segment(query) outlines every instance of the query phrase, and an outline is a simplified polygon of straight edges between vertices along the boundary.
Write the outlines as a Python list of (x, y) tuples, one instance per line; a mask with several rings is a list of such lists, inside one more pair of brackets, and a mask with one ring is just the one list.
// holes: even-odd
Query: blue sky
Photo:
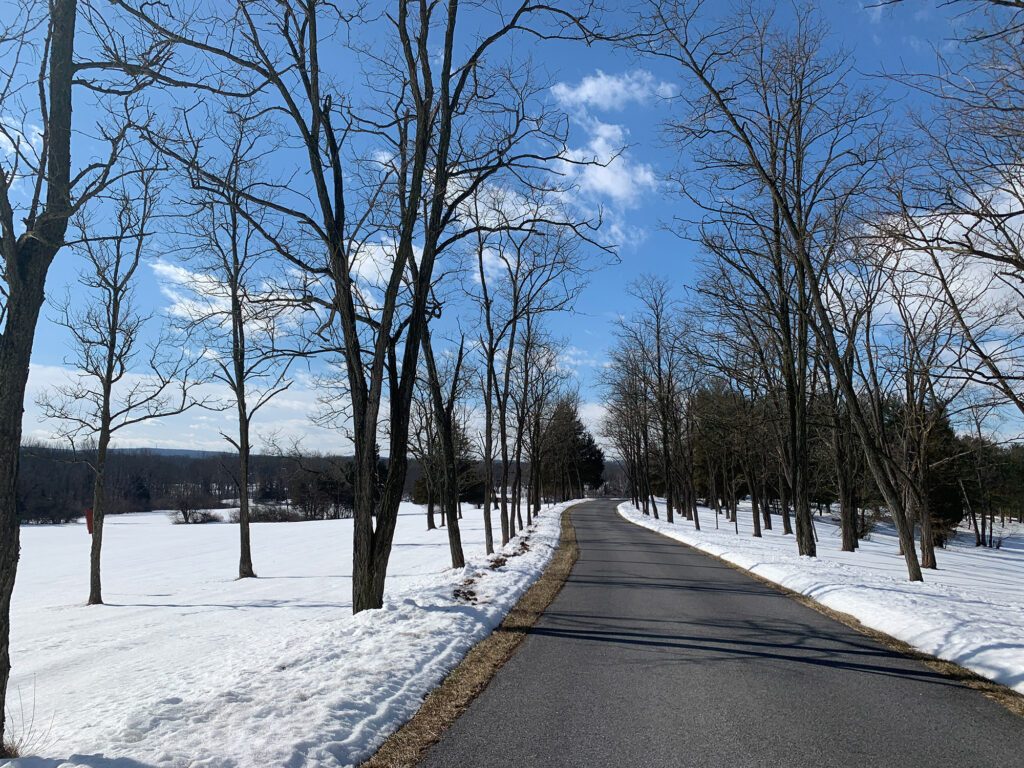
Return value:
[[(663, 97), (686, 86), (679, 73), (657, 63), (638, 60), (604, 46), (550, 45), (530, 53), (543, 64), (555, 85), (550, 94), (570, 115), (573, 148), (600, 155), (624, 144), (628, 149), (605, 169), (589, 169), (580, 180), (580, 195), (605, 209), (606, 234), (620, 244), (619, 261), (594, 273), (574, 312), (553, 318), (553, 333), (568, 340), (566, 363), (576, 371), (585, 403), (584, 414), (592, 424), (600, 417), (600, 394), (595, 381), (605, 358), (615, 317), (632, 312), (632, 305), (623, 288), (643, 273), (665, 276), (680, 287), (694, 276), (695, 246), (664, 230), (664, 223), (685, 210), (679, 200), (667, 192), (662, 179), (677, 159), (660, 143), (658, 126), (668, 113)], [(932, 45), (943, 45), (953, 34), (949, 10), (930, 0), (910, 0), (888, 9), (866, 7), (862, 2), (824, 2), (822, 6), (838, 43), (852, 50), (858, 68), (866, 78), (882, 70), (928, 70), (933, 60)], [(226, 447), (217, 431), (232, 428), (228, 414), (194, 413), (168, 421), (141, 427), (127, 434), (122, 445), (215, 448)], [(269, 407), (255, 431), (262, 435), (303, 436), (309, 448), (327, 450), (338, 446), (338, 436), (306, 426), (306, 415), (316, 397), (304, 376), (278, 404)], [(33, 396), (40, 388), (62, 376), (61, 367), (67, 354), (66, 337), (44, 316), (38, 331), (24, 427), (26, 437), (45, 439), (53, 432), (49, 425), (39, 422)], [(77, 258), (66, 249), (52, 267), (48, 290), (50, 297), (62, 297), (69, 287), (74, 292)], [(142, 270), (138, 290), (140, 304), (159, 310), (169, 303), (157, 280), (157, 271), (149, 267)]]

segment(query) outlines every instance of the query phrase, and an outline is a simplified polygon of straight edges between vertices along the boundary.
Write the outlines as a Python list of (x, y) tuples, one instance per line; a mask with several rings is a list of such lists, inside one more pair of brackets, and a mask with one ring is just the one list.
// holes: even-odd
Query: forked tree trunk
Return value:
[(772, 530), (772, 503), (769, 496), (766, 477), (767, 470), (765, 467), (765, 474), (762, 478), (760, 490), (760, 495), (763, 524), (763, 530)]

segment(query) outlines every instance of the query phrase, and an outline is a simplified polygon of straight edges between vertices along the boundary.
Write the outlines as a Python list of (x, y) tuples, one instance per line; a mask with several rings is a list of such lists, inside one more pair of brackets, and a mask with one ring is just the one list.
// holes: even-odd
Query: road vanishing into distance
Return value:
[(517, 652), (421, 763), (432, 768), (490, 768), (535, 766), (632, 768), (689, 766), (733, 768), (769, 767), (1006, 768), (1024, 765), (1024, 720), (978, 693), (785, 596), (767, 586), (692, 549), (620, 519), (612, 501), (592, 501), (576, 507), (572, 514), (580, 549), (579, 559), (564, 587)]

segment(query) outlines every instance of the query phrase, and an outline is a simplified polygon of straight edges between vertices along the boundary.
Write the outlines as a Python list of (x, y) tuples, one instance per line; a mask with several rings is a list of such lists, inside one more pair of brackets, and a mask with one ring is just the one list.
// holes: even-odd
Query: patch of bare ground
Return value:
[[(472, 648), (458, 667), (453, 670), (439, 687), (429, 694), (415, 716), (387, 739), (374, 756), (359, 768), (405, 768), (417, 765), (428, 750), (468, 707), (485, 688), (497, 671), (510, 659), (533, 626), (560, 591), (578, 557), (578, 547), (570, 516), (573, 507), (562, 512), (560, 544), (547, 568), (510, 611), (496, 631)], [(475, 603), (475, 594), (468, 583), (456, 589), (455, 598)], [(507, 558), (499, 556), (492, 560), (491, 566), (497, 568), (505, 564)], [(524, 541), (518, 553), (526, 551), (530, 546)]]

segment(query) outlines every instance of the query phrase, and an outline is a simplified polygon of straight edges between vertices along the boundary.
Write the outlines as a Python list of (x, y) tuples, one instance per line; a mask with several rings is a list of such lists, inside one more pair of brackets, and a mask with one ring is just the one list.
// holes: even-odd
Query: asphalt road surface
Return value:
[(579, 506), (572, 512), (581, 554), (564, 588), (518, 651), (421, 763), (432, 768), (499, 768), (505, 766), (612, 767), (621, 768), (699, 766), (796, 768), (834, 766), (904, 768), (1021, 768), (1024, 764), (1024, 720), (975, 692), (786, 597), (764, 585), (689, 548), (620, 519), (612, 501), (595, 501)]

